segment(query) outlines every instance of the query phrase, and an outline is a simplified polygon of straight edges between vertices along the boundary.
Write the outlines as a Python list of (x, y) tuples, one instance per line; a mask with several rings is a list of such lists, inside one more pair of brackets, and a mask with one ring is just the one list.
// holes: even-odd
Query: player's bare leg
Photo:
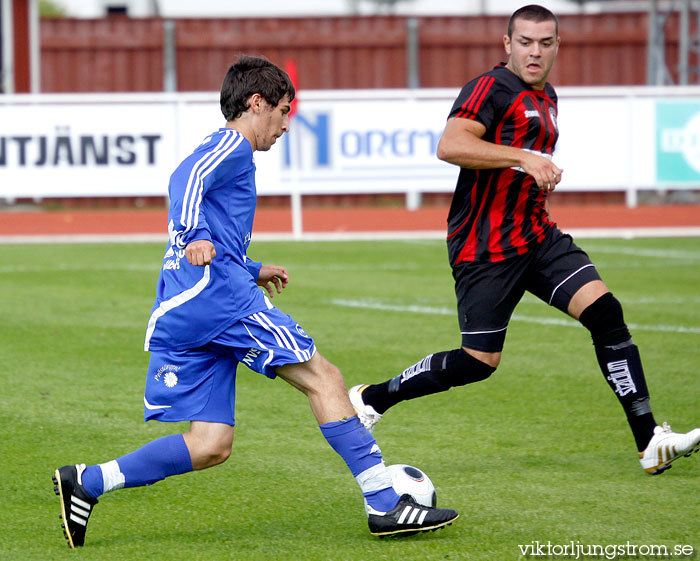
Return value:
[(340, 371), (317, 352), (308, 362), (291, 364), (276, 368), (277, 374), (306, 395), (324, 436), (331, 446), (345, 461), (362, 490), (366, 503), (370, 532), (376, 536), (397, 535), (406, 535), (418, 532), (434, 530), (450, 525), (458, 516), (457, 511), (418, 505), (410, 495), (398, 496), (392, 486), (391, 476), (385, 467), (379, 447), (369, 431), (365, 429), (356, 416), (349, 400), (345, 383)]
[(308, 399), (313, 413), (320, 424), (348, 419), (355, 414), (348, 398), (344, 379), (339, 369), (323, 357), (320, 353), (316, 352), (309, 361), (303, 363), (287, 364), (276, 369), (277, 375), (306, 395)]

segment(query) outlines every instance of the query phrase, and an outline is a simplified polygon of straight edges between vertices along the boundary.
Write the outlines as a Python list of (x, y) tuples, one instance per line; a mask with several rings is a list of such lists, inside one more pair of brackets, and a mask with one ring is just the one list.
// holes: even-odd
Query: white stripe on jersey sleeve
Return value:
[(237, 131), (230, 129), (225, 131), (222, 138), (214, 148), (203, 155), (193, 166), (190, 173), (182, 202), (182, 208), (180, 222), (184, 229), (177, 233), (178, 247), (184, 248), (185, 244), (181, 242), (181, 236), (196, 227), (198, 221), (203, 189), (203, 179), (210, 173), (231, 153), (239, 146), (244, 137)]
[(199, 187), (197, 192), (197, 196), (194, 210), (190, 218), (194, 221), (193, 222), (191, 229), (196, 229), (199, 218), (199, 210), (203, 196), (204, 180), (223, 160), (239, 146), (243, 139), (243, 135), (239, 135), (235, 140), (234, 144), (221, 153), (215, 161), (204, 170), (198, 180)]
[(230, 144), (233, 136), (233, 132), (225, 131), (217, 145), (211, 150), (207, 152), (192, 166), (183, 198), (182, 212), (180, 222), (184, 225), (188, 222), (191, 212), (193, 204), (193, 197), (192, 192), (195, 187), (197, 175), (200, 167), (208, 164), (212, 158), (212, 154), (216, 154)]
[[(206, 153), (192, 166), (182, 201), (182, 209), (180, 219), (180, 224), (186, 226), (192, 209), (193, 203), (192, 191), (193, 191), (198, 170), (201, 165), (205, 165), (211, 157), (212, 153), (221, 150), (231, 139), (232, 134), (227, 131), (213, 150)], [(188, 229), (186, 229), (177, 233), (181, 235)], [(184, 244), (181, 244), (178, 239), (178, 246), (184, 247)]]

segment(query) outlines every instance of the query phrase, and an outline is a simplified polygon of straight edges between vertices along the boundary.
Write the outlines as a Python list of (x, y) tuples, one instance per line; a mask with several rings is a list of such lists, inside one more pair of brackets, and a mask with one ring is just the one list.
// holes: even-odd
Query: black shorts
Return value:
[(555, 227), (551, 227), (542, 243), (524, 254), (498, 262), (463, 262), (453, 268), (462, 341), (464, 347), (486, 352), (500, 352), (503, 347), (508, 324), (514, 309), (526, 291), (566, 313), (570, 300), (579, 288), (594, 280), (601, 280), (599, 275), (587, 254), (575, 244), (572, 238)]

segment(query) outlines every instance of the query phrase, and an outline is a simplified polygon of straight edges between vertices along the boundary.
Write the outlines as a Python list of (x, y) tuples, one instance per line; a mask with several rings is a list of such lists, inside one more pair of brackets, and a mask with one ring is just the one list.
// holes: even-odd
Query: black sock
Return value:
[(364, 403), (372, 406), (378, 413), (382, 414), (398, 402), (448, 390), (449, 388), (483, 380), (489, 377), (495, 369), (465, 352), (461, 348), (450, 351), (441, 352), (429, 355), (397, 376), (382, 383), (368, 386), (362, 393)]
[(653, 431), (656, 424), (649, 403), (649, 397), (640, 356), (637, 347), (631, 340), (618, 346), (605, 346), (595, 345), (596, 355), (601, 369), (608, 383), (615, 393), (625, 412), (639, 452), (644, 450), (653, 435)]
[(641, 452), (645, 450), (654, 433), (654, 429), (657, 425), (653, 415), (650, 411), (649, 413), (639, 415), (627, 415), (628, 422), (632, 430), (638, 450)]
[(638, 349), (632, 340), (624, 320), (621, 305), (611, 293), (606, 293), (583, 311), (578, 319), (591, 333), (599, 366), (609, 385), (613, 390), (624, 410), (639, 452), (646, 448), (652, 436), (656, 425), (649, 402), (649, 396), (642, 364)]

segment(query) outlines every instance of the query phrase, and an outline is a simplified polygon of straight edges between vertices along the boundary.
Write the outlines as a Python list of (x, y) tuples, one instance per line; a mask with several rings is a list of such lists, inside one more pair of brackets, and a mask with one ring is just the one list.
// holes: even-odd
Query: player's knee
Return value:
[(346, 384), (342, 374), (338, 367), (337, 367), (322, 356), (318, 355), (319, 360), (313, 362), (308, 364), (308, 368), (299, 388), (305, 395), (309, 396), (312, 394), (323, 396), (340, 393), (345, 394), (347, 390)]
[(462, 349), (467, 356), (487, 365), (495, 370), (499, 366), (501, 359), (501, 352), (483, 352), (470, 350), (470, 352), (463, 347)]
[(198, 423), (193, 423), (190, 432), (184, 435), (185, 441), (189, 451), (193, 468), (197, 470), (208, 468), (225, 462), (230, 456), (232, 451), (233, 437), (233, 427), (209, 423), (196, 422)]
[(232, 445), (222, 442), (212, 442), (206, 444), (199, 449), (200, 462), (207, 467), (210, 467), (224, 463), (230, 456), (232, 452)]
[(584, 309), (579, 318), (580, 323), (588, 329), (595, 345), (606, 346), (618, 345), (630, 340), (631, 336), (625, 323), (622, 306), (612, 293), (608, 292)]
[(446, 378), (450, 386), (460, 386), (484, 380), (491, 376), (496, 369), (498, 363), (496, 358), (496, 365), (489, 364), (470, 354), (461, 348), (447, 352), (443, 358)]
[(345, 383), (344, 378), (339, 368), (330, 362), (326, 361), (326, 365), (324, 375), (325, 380), (332, 386), (336, 387), (341, 386), (345, 387)]
[(213, 453), (211, 457), (214, 466), (223, 463), (228, 460), (231, 455), (232, 451), (232, 447), (221, 447), (212, 451)]
[(344, 381), (341, 370), (317, 352), (312, 360), (307, 363), (308, 367), (308, 382), (312, 389), (319, 391), (324, 391), (324, 389), (335, 387), (339, 385), (344, 385)]

